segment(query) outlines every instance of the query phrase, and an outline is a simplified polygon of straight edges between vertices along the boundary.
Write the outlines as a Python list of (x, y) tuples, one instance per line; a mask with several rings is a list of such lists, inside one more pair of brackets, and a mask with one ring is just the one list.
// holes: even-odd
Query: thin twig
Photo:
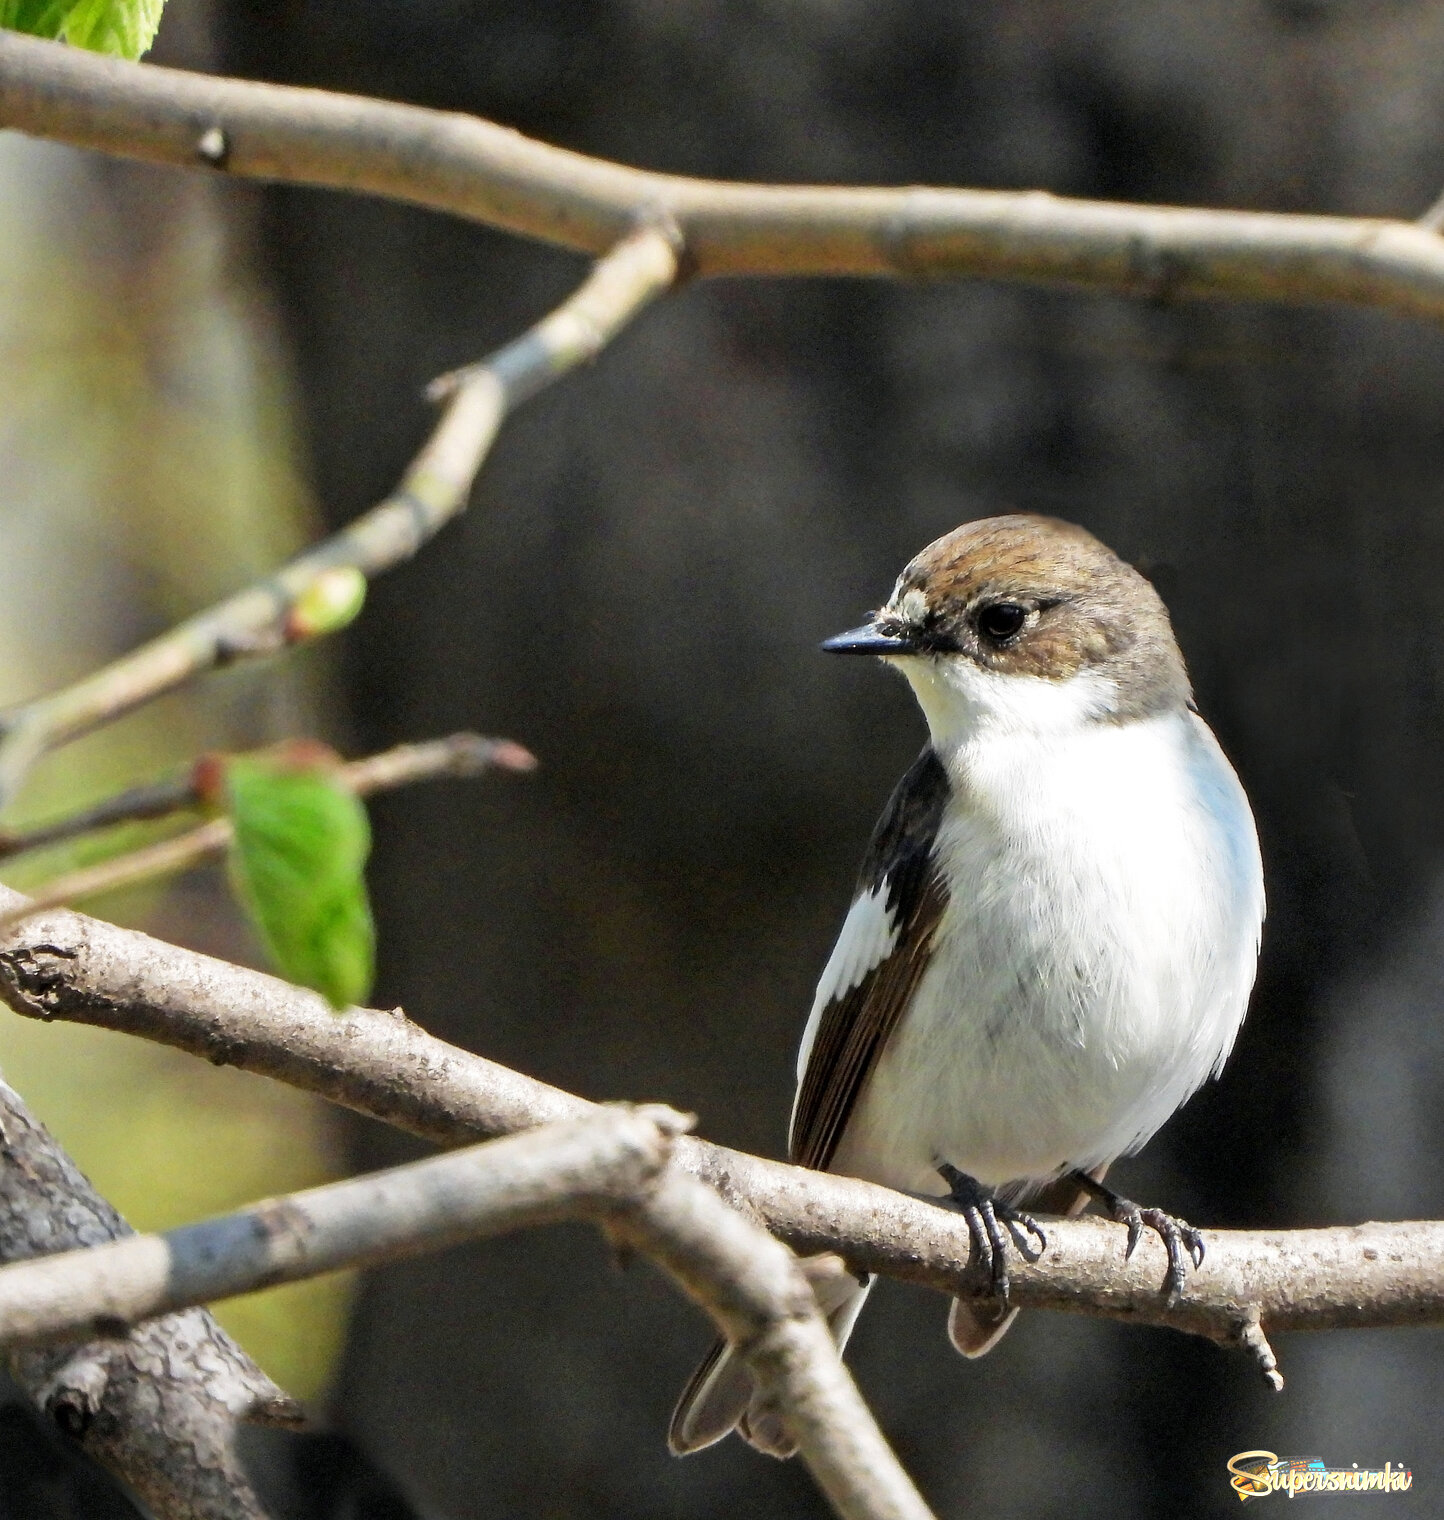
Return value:
[[(54, 877), (29, 897), (28, 903), (0, 912), (0, 934), (38, 912), (85, 900), (96, 895), (187, 869), (227, 851), (235, 836), (231, 819), (219, 816), (168, 839)], [(535, 756), (514, 741), (461, 733), (437, 740), (407, 744), (339, 766), (336, 778), (360, 797), (436, 778), (471, 778), (491, 768), (523, 773), (536, 768)], [(74, 829), (68, 831), (64, 820), (46, 826), (39, 834), (46, 844), (84, 830), (97, 815), (112, 823), (125, 799), (139, 796), (146, 807), (162, 794), (159, 786), (153, 794), (138, 788), (71, 819)], [(171, 790), (177, 809), (200, 801), (194, 777), (185, 787)], [(159, 816), (153, 811), (135, 816)]]
[(489, 738), (465, 731), (439, 739), (401, 744), (371, 756), (345, 763), (339, 771), (339, 779), (360, 797), (421, 782), (447, 778), (472, 779), (494, 768), (520, 774), (536, 770), (536, 756), (513, 740)]
[(195, 806), (198, 800), (193, 776), (187, 771), (135, 786), (101, 800), (85, 809), (24, 829), (0, 829), (0, 860), (68, 841), (79, 836), (124, 823), (156, 820)]
[(1244, 1313), (1237, 1326), (1237, 1345), (1254, 1358), (1267, 1384), (1277, 1393), (1284, 1389), (1284, 1379), (1278, 1368), (1277, 1358), (1263, 1331), (1257, 1309), (1252, 1307)]
[[(586, 1101), (446, 1043), (394, 1014), (358, 1009), (337, 1020), (322, 999), (289, 984), (77, 914), (53, 912), (0, 940), (0, 997), (20, 1014), (116, 1029), (275, 1078), (446, 1146), (470, 1142), (589, 1112)], [(1048, 1251), (1037, 1261), (1011, 1264), (1014, 1303), (1172, 1328), (1237, 1346), (1243, 1318), (1255, 1311), (1272, 1331), (1444, 1324), (1444, 1222), (1385, 1223), (1296, 1231), (1206, 1231), (1207, 1257), (1171, 1307), (1161, 1291), (1166, 1262), (1161, 1246), (1147, 1235), (1131, 1259), (1124, 1259), (1125, 1229), (1105, 1220), (1084, 1218), (1050, 1223)], [(956, 1215), (922, 1200), (853, 1179), (810, 1172), (687, 1137), (678, 1142), (678, 1162), (757, 1217), (801, 1255), (833, 1251), (858, 1270), (877, 1272), (969, 1297), (989, 1296), (988, 1274), (970, 1263), (968, 1230)], [(0, 906), (15, 907), (18, 897), (0, 888)]]
[(1153, 298), (1187, 296), (1372, 306), (1436, 320), (1444, 316), (1444, 243), (1424, 226), (1402, 221), (1141, 206), (1072, 200), (1034, 191), (748, 185), (650, 173), (551, 147), (475, 117), (326, 92), (204, 76), (105, 58), (8, 33), (0, 38), (0, 125), (113, 154), (246, 177), (360, 191), (429, 207), (582, 251), (600, 253), (625, 233), (640, 210), (666, 213), (682, 231), (690, 269), (699, 274), (965, 275), (1081, 285)]
[[(342, 769), (343, 780), (360, 796), (420, 781), (448, 777), (468, 779), (494, 768), (518, 772), (535, 769), (535, 756), (514, 741), (461, 732), (433, 741), (405, 744), (348, 764)], [(190, 766), (167, 777), (125, 789), (82, 809), (25, 829), (0, 831), (0, 860), (61, 843), (123, 823), (151, 821), (199, 806), (203, 801), (195, 766)]]
[(0, 913), (0, 934), (38, 913), (179, 872), (226, 851), (235, 836), (230, 818), (215, 818), (171, 838), (54, 877), (23, 903)]
[[(272, 576), (228, 598), (73, 685), (0, 714), (0, 806), (10, 799), (23, 775), (41, 754), (116, 718), (210, 669), (248, 655), (269, 653), (296, 638), (288, 613), (320, 578), (346, 566), (371, 577), (412, 557), (441, 527), (464, 508), (475, 477), (504, 417), (539, 390), (592, 357), (643, 307), (672, 283), (678, 269), (674, 234), (659, 223), (635, 227), (596, 266), (574, 294), (527, 333), (482, 363), (458, 373), (437, 426), (393, 494), (338, 534), (300, 555)], [(15, 37), (0, 31), (0, 58)]]
[(609, 1107), (516, 1136), (258, 1204), (223, 1217), (157, 1235), (141, 1236), (0, 1269), (0, 1349), (117, 1332), (157, 1315), (345, 1267), (362, 1267), (507, 1231), (574, 1218), (591, 1218), (665, 1268), (734, 1341), (839, 1514), (847, 1520), (930, 1520), (930, 1513), (885, 1441), (838, 1356), (809, 1283), (792, 1253), (686, 1173), (667, 1171), (674, 1143), (692, 1121), (670, 1109)]

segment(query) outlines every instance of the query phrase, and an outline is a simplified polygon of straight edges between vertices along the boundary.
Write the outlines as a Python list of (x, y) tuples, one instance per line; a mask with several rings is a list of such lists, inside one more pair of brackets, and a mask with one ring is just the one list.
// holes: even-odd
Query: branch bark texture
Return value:
[[(194, 1308), (157, 1319), (131, 1332), (75, 1346), (13, 1350), (8, 1357), (12, 1374), (36, 1405), (165, 1520), (259, 1520), (265, 1513), (235, 1453), (235, 1436), (241, 1422), (296, 1424), (303, 1418), (300, 1408), (259, 1370), (204, 1309)], [(0, 1258), (8, 1262), (104, 1244), (130, 1235), (129, 1227), (88, 1182), (11, 1089), (0, 1083)]]
[(684, 238), (689, 270), (704, 275), (964, 275), (1078, 285), (1153, 298), (1205, 297), (1371, 306), (1433, 320), (1444, 318), (1444, 238), (1410, 222), (1115, 204), (1067, 199), (1036, 191), (988, 192), (959, 189), (749, 185), (650, 173), (551, 147), (475, 117), (326, 92), (209, 77), (105, 58), (9, 33), (0, 36), (0, 125), (107, 153), (254, 178), (364, 192), (424, 206), (595, 255), (615, 245), (642, 212), (667, 215)]
[[(575, 297), (517, 342), (441, 384), (442, 420), (395, 493), (335, 539), (90, 678), (0, 717), (0, 800), (40, 754), (222, 663), (294, 643), (287, 616), (317, 578), (341, 567), (372, 575), (406, 559), (460, 509), (505, 414), (596, 351), (678, 274), (969, 275), (1081, 286), (1157, 299), (1196, 297), (1347, 303), (1437, 321), (1444, 317), (1444, 246), (1437, 207), (1419, 223), (1081, 202), (1033, 192), (725, 184), (649, 173), (548, 147), (471, 116), (133, 65), (0, 32), (0, 125), (110, 153), (215, 172), (384, 195), (605, 257)], [(127, 1031), (295, 1084), (446, 1145), (596, 1114), (591, 1104), (434, 1039), (400, 1016), (360, 1010), (338, 1021), (318, 999), (278, 981), (67, 913), (48, 912), (17, 929), (0, 916), (0, 993), (18, 1012)], [(984, 1297), (990, 1286), (968, 1261), (968, 1234), (948, 1212), (915, 1199), (677, 1137), (675, 1169), (607, 1215), (615, 1233), (665, 1264), (707, 1304), (793, 1421), (800, 1445), (844, 1515), (926, 1514), (904, 1477), (881, 1511), (853, 1475), (891, 1460), (869, 1417), (839, 1414), (858, 1396), (838, 1364), (790, 1254), (716, 1197), (715, 1190), (800, 1252), (836, 1251), (853, 1266)], [(1163, 1253), (1151, 1239), (1126, 1263), (1119, 1226), (1079, 1219), (1051, 1224), (1046, 1256), (1013, 1269), (1016, 1303), (1173, 1326), (1246, 1347), (1271, 1364), (1261, 1322), (1273, 1330), (1444, 1323), (1444, 1223), (1370, 1224), (1335, 1230), (1207, 1233), (1208, 1259), (1174, 1307), (1162, 1300)], [(189, 1310), (94, 1346), (15, 1352), (16, 1374), (35, 1397), (165, 1517), (259, 1514), (230, 1447), (237, 1419), (286, 1417), (287, 1403), (201, 1311)], [(16, 1257), (85, 1244), (85, 1272), (105, 1268), (103, 1324), (167, 1310), (204, 1293), (142, 1240), (103, 1247), (125, 1229), (9, 1093), (0, 1091), (0, 1255)], [(278, 1216), (261, 1226), (254, 1211), (231, 1230), (261, 1230), (262, 1267), (293, 1274), (325, 1260)], [(22, 905), (0, 890), (0, 915)]]
[[(436, 1039), (399, 1014), (359, 1009), (337, 1018), (319, 997), (272, 978), (70, 912), (54, 911), (0, 938), (0, 997), (19, 1013), (116, 1029), (287, 1082), (439, 1144), (456, 1145), (587, 1114), (594, 1104)], [(1172, 1308), (1160, 1292), (1166, 1263), (1161, 1246), (1146, 1236), (1132, 1260), (1124, 1260), (1125, 1230), (1109, 1221), (1083, 1218), (1050, 1223), (1048, 1250), (1037, 1263), (1017, 1262), (1010, 1268), (1016, 1304), (1186, 1330), (1225, 1344), (1246, 1344), (1258, 1319), (1271, 1331), (1444, 1324), (1444, 1222), (1407, 1222), (1292, 1231), (1206, 1231), (1207, 1258)], [(686, 1137), (677, 1141), (677, 1161), (802, 1254), (834, 1251), (852, 1266), (972, 1297), (991, 1293), (987, 1276), (970, 1264), (968, 1232), (958, 1217), (933, 1204), (853, 1179), (818, 1174)], [(19, 898), (0, 889), (0, 911)]]
[(171, 1310), (347, 1266), (364, 1266), (473, 1238), (573, 1218), (591, 1219), (662, 1266), (708, 1313), (737, 1346), (837, 1512), (848, 1520), (931, 1520), (930, 1513), (880, 1433), (837, 1353), (807, 1277), (790, 1251), (692, 1175), (668, 1170), (675, 1140), (692, 1121), (668, 1108), (595, 1107), (583, 1116), (437, 1157), (277, 1199), (160, 1236), (138, 1236), (0, 1269), (0, 1346), (9, 1347), (114, 1330)]
[(670, 1159), (672, 1140), (691, 1122), (670, 1109), (597, 1108), (583, 1117), (248, 1206), (236, 1212), (155, 1235), (136, 1235), (0, 1268), (0, 1350), (114, 1332), (158, 1315), (348, 1267), (365, 1267), (478, 1238), (571, 1218), (604, 1216), (645, 1197)]

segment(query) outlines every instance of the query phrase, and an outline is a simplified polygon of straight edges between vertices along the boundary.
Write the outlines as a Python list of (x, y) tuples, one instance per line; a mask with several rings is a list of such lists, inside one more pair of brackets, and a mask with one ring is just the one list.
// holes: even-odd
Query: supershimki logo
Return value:
[(1286, 1492), (1290, 1499), (1309, 1493), (1354, 1492), (1404, 1492), (1412, 1487), (1412, 1470), (1387, 1462), (1383, 1469), (1330, 1468), (1318, 1457), (1281, 1457), (1269, 1451), (1251, 1451), (1236, 1454), (1228, 1463), (1232, 1486), (1243, 1503), (1276, 1492)]

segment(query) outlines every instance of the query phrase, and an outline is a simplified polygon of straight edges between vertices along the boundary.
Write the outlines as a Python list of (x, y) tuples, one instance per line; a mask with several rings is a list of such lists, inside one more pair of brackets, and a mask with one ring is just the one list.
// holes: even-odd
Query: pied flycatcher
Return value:
[[(1196, 708), (1166, 610), (1151, 583), (1082, 529), (1044, 517), (1012, 515), (968, 523), (930, 545), (905, 569), (886, 605), (866, 624), (823, 644), (825, 651), (877, 655), (907, 677), (927, 721), (930, 741), (896, 788), (872, 836), (853, 902), (819, 983), (800, 1047), (789, 1147), (792, 1162), (950, 1200), (963, 1210), (980, 1259), (991, 1265), (995, 1302), (953, 1301), (949, 1335), (963, 1355), (983, 1355), (1009, 1325), (1005, 1228), (1029, 1255), (1046, 1244), (1042, 1230), (1017, 1204), (1068, 1215), (1096, 1198), (1130, 1228), (1129, 1252), (1145, 1223), (1162, 1235), (1170, 1257), (1164, 1291), (1175, 1295), (1203, 1243), (1193, 1228), (1156, 1209), (1143, 1210), (1101, 1185), (1109, 1163), (1138, 1149), (1229, 1055), (1255, 976), (1264, 900), (1260, 854), (1249, 804), (1233, 770)], [(792, 1446), (776, 1417), (754, 1405), (750, 1375), (720, 1342), (682, 1393), (669, 1436), (679, 1454), (710, 1445), (736, 1426), (758, 1448), (788, 1456)], [(844, 1345), (871, 1284), (843, 1276), (819, 1289), (839, 1346)]]

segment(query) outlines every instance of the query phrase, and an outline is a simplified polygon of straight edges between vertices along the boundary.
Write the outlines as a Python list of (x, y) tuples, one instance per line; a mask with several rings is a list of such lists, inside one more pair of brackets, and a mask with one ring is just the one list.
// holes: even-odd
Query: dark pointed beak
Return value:
[(824, 641), (820, 647), (824, 652), (885, 656), (893, 656), (914, 654), (918, 652), (916, 642), (909, 637), (880, 632), (873, 624), (866, 624)]

